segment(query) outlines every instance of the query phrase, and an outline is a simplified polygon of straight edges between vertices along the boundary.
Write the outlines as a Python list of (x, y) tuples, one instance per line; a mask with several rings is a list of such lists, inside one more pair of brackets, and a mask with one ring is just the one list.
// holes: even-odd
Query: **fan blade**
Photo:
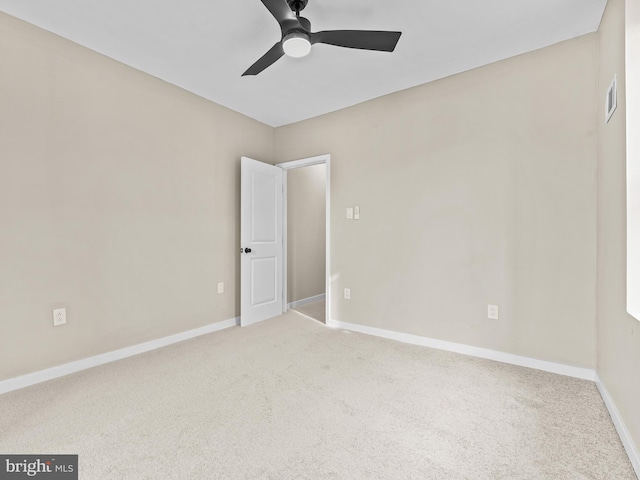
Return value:
[(277, 42), (269, 51), (258, 60), (246, 71), (241, 76), (252, 75), (256, 75), (263, 71), (274, 63), (284, 55), (284, 51), (281, 42)]
[(350, 30), (337, 30), (335, 31), (323, 31), (311, 34), (311, 41), (313, 44), (318, 43), (323, 43), (343, 47), (370, 50), (393, 52), (402, 33), (400, 32), (376, 31)]
[(261, 0), (262, 2), (278, 22), (280, 25), (288, 20), (296, 20), (296, 15), (290, 8), (286, 0)]

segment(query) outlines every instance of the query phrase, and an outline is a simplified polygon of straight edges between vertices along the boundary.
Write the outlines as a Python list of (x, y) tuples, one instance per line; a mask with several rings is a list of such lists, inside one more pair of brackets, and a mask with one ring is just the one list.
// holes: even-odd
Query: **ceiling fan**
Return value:
[(300, 16), (300, 12), (307, 6), (308, 0), (261, 0), (266, 7), (279, 23), (282, 33), (282, 39), (274, 45), (271, 49), (244, 72), (242, 76), (258, 74), (274, 63), (285, 54), (292, 57), (302, 57), (309, 53), (313, 44), (321, 43), (350, 48), (393, 52), (402, 32), (351, 30), (342, 30), (311, 32), (311, 25), (308, 19)]

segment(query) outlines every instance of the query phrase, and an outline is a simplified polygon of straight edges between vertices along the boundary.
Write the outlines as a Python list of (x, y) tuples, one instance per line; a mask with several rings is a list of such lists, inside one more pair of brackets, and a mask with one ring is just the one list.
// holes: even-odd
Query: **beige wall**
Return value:
[[(589, 35), (439, 81), (397, 93), (324, 116), (276, 129), (276, 156), (280, 162), (327, 152), (332, 154), (331, 183), (332, 319), (463, 343), (585, 367), (595, 367), (595, 235), (596, 103), (597, 36)], [(344, 208), (361, 205), (360, 222), (344, 220)], [(486, 318), (488, 303), (500, 305), (500, 320), (492, 321)], [(342, 288), (351, 287), (351, 300), (343, 300)]]
[[(238, 313), (239, 227), (239, 156), (246, 155), (268, 161), (273, 160), (273, 129), (8, 16), (0, 13), (0, 324), (0, 380), (234, 317)], [(51, 309), (60, 304), (68, 307), (68, 325), (52, 327)], [(225, 281), (226, 293), (217, 295), (217, 281)]]
[(326, 164), (322, 164), (287, 170), (287, 238), (288, 302), (297, 301), (325, 293), (326, 209)]
[[(600, 70), (598, 86), (598, 114), (599, 136), (597, 184), (598, 190), (597, 215), (598, 220), (597, 237), (597, 304), (598, 346), (597, 369), (599, 377), (611, 395), (637, 447), (640, 445), (640, 323), (626, 312), (626, 264), (625, 143), (626, 115), (625, 76), (625, 5), (623, 0), (609, 0), (599, 33), (600, 55)], [(618, 76), (618, 108), (608, 124), (604, 124), (604, 101), (607, 90), (614, 74)]]

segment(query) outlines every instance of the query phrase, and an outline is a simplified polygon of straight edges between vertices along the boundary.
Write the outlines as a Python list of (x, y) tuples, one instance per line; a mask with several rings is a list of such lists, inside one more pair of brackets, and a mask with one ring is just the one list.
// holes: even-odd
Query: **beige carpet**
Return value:
[(293, 309), (299, 312), (323, 323), (325, 323), (325, 318), (326, 304), (325, 300), (319, 300), (321, 301), (312, 302), (299, 306), (297, 306)]
[(246, 328), (233, 328), (25, 389), (0, 396), (0, 453), (79, 453), (80, 479), (455, 479), (484, 480), (506, 479), (636, 479), (594, 383), (332, 329), (292, 312), (284, 316)]

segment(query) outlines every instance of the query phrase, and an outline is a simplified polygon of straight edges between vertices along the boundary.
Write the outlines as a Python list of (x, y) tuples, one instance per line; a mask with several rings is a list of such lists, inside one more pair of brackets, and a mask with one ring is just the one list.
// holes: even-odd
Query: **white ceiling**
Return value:
[(241, 77), (242, 73), (280, 39), (279, 25), (259, 0), (0, 0), (0, 10), (272, 126), (284, 125), (333, 111), (377, 97), (530, 51), (597, 30), (607, 0), (311, 0), (302, 14), (312, 22), (312, 31), (342, 29), (396, 30), (404, 32), (394, 53), (364, 51), (317, 44), (309, 56), (301, 59), (283, 58), (256, 77)]

